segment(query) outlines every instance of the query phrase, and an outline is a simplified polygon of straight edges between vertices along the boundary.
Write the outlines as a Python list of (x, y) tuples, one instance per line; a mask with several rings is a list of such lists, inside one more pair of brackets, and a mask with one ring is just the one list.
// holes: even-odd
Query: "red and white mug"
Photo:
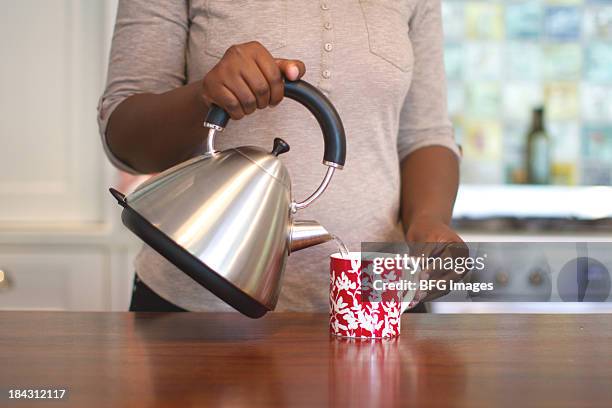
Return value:
[[(332, 254), (330, 262), (330, 331), (332, 335), (349, 338), (386, 339), (398, 337), (400, 333), (402, 313), (406, 310), (416, 291), (376, 290), (372, 286), (372, 269), (375, 258), (393, 257), (396, 255), (374, 253), (368, 254), (350, 253), (348, 257), (344, 257), (340, 254)], [(382, 271), (376, 274), (377, 280), (388, 282), (398, 282), (403, 279), (415, 280), (417, 274), (403, 274), (401, 270), (394, 267), (389, 268), (384, 267)]]

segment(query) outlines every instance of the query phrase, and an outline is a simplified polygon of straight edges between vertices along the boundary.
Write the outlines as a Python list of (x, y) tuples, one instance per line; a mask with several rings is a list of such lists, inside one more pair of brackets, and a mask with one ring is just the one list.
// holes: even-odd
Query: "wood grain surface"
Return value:
[[(0, 318), (0, 406), (5, 407), (267, 407), (318, 406), (385, 407), (402, 406), (431, 407), (527, 407), (532, 406), (565, 407), (612, 406), (612, 317), (603, 315), (404, 315), (401, 339), (389, 342), (340, 340), (328, 337), (327, 315), (272, 313), (260, 320), (250, 320), (236, 314), (207, 314), (187, 313), (165, 314), (32, 312), (1, 312)], [(60, 401), (9, 400), (8, 389), (51, 388), (67, 388), (67, 399)]]

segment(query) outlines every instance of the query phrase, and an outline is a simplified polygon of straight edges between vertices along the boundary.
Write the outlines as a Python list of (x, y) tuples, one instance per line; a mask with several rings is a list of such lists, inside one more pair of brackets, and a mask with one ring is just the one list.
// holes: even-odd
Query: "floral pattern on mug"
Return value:
[[(373, 265), (367, 261), (357, 262), (353, 260), (332, 257), (331, 264), (330, 293), (330, 330), (333, 335), (352, 338), (393, 338), (399, 336), (402, 307), (398, 294), (373, 290), (372, 275), (368, 269)], [(400, 275), (394, 269), (382, 273), (380, 277), (387, 282), (397, 281)]]

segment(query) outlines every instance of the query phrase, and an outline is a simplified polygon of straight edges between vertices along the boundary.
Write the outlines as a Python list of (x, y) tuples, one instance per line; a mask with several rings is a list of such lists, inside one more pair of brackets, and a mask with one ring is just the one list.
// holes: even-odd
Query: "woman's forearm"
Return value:
[(406, 232), (413, 222), (420, 217), (432, 218), (445, 224), (450, 224), (454, 204), (457, 192), (459, 179), (459, 169), (457, 157), (452, 151), (443, 147), (433, 146), (420, 149), (409, 155), (402, 163), (402, 220)]
[(202, 147), (207, 131), (202, 126), (207, 107), (200, 96), (202, 82), (198, 81), (162, 94), (136, 94), (123, 101), (115, 110), (109, 119), (106, 137), (111, 152), (118, 158), (139, 172), (146, 173), (159, 172), (192, 156)]

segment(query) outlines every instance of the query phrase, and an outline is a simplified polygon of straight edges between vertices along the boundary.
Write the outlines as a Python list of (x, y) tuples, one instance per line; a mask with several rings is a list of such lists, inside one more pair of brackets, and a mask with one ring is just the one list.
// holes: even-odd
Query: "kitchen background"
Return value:
[[(612, 0), (540, 0), (472, 1), (444, 0), (443, 5), (450, 112), (463, 150), (462, 185), (457, 204), (455, 222), (465, 239), (476, 242), (517, 241), (609, 242), (612, 236), (612, 166)], [(117, 0), (0, 0), (4, 12), (0, 16), (0, 52), (4, 57), (0, 69), (0, 110), (0, 233), (0, 309), (127, 310), (133, 269), (131, 263), (140, 245), (119, 223), (119, 209), (105, 190), (110, 184), (125, 190), (141, 181), (113, 169), (107, 162), (100, 145), (95, 118), (95, 106), (103, 85)], [(608, 304), (438, 304), (433, 307), (435, 312), (532, 311), (612, 311)], [(534, 128), (534, 109), (543, 107), (544, 128)], [(545, 178), (534, 179), (529, 167), (545, 169)]]
[(463, 181), (469, 184), (514, 184), (527, 182), (524, 166), (527, 137), (533, 108), (543, 105), (545, 109), (546, 125), (551, 141), (551, 185), (609, 185), (612, 180), (612, 107), (612, 2), (599, 0), (517, 1), (448, 1), (444, 2), (444, 17), (446, 40), (446, 64), (449, 83), (449, 108), (465, 153)]

